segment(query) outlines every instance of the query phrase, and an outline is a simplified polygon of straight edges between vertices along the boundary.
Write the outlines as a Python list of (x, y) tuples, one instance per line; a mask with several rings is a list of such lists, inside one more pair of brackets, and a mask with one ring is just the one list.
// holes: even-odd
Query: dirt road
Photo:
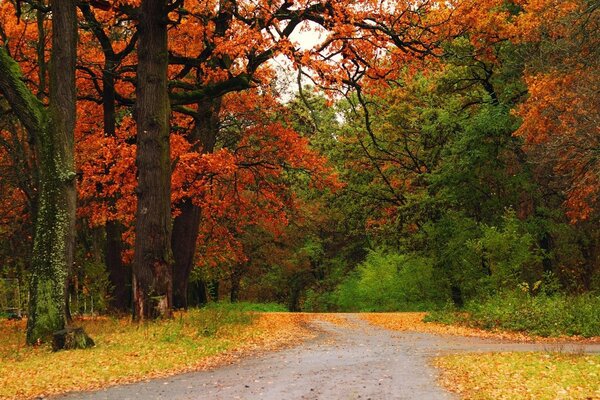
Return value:
[(449, 352), (514, 351), (538, 351), (600, 352), (600, 345), (579, 345), (504, 343), (491, 340), (434, 335), (411, 332), (396, 332), (374, 327), (359, 319), (356, 315), (345, 314), (347, 324), (337, 325), (322, 321), (313, 322), (314, 328), (320, 332), (317, 338), (292, 348), (244, 360), (236, 364), (209, 371), (184, 374), (162, 379), (109, 388), (101, 391), (85, 393), (74, 393), (57, 398), (64, 399), (265, 399), (273, 400), (294, 399), (455, 399), (454, 395), (445, 391), (436, 384), (437, 371), (428, 364), (432, 356)]

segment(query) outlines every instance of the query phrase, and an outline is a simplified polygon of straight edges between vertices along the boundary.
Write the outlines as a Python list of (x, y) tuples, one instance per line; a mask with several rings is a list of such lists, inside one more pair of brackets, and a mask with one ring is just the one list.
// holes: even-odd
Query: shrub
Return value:
[(546, 295), (543, 291), (540, 295), (533, 296), (523, 290), (506, 291), (479, 301), (470, 301), (466, 306), (463, 313), (459, 313), (452, 309), (446, 309), (429, 315), (427, 320), (445, 323), (458, 323), (489, 330), (495, 329), (524, 332), (535, 335), (546, 336), (577, 335), (587, 337), (600, 336), (600, 296), (592, 293), (575, 296), (560, 294)]
[(413, 311), (436, 308), (445, 301), (444, 295), (445, 291), (434, 277), (434, 271), (431, 263), (428, 259), (412, 255), (405, 255), (379, 249), (370, 252), (364, 262), (344, 281), (338, 286), (333, 295), (333, 301), (340, 311)]

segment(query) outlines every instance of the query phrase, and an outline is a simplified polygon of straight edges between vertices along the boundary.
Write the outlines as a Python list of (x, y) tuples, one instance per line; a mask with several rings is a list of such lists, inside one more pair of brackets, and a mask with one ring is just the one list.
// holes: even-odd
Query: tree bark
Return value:
[(244, 271), (249, 267), (243, 264), (241, 265), (235, 265), (232, 270), (230, 280), (231, 287), (230, 288), (230, 303), (234, 303), (239, 301), (239, 297), (241, 286), (241, 281)]
[(180, 214), (175, 218), (173, 226), (172, 249), (175, 263), (173, 273), (174, 307), (188, 309), (188, 291), (189, 279), (194, 263), (194, 258), (196, 247), (196, 242), (199, 230), (200, 216), (200, 208), (192, 203), (190, 199), (187, 199), (179, 205)]
[(168, 55), (167, 32), (167, 0), (143, 0), (140, 9), (138, 29), (139, 35), (136, 98), (137, 149), (136, 162), (138, 173), (137, 204), (133, 269), (133, 317), (138, 321), (160, 317), (170, 317), (172, 301), (172, 273), (170, 188), (171, 182), (169, 132), (169, 121), (170, 107), (167, 88)]
[(0, 49), (0, 90), (25, 128), (33, 139), (38, 161), (39, 175), (38, 182), (39, 200), (35, 224), (34, 242), (31, 267), (29, 315), (27, 325), (27, 342), (31, 344), (50, 339), (54, 331), (64, 329), (66, 322), (66, 291), (67, 279), (73, 260), (76, 197), (74, 161), (74, 129), (76, 110), (75, 68), (77, 37), (77, 20), (74, 0), (52, 0), (51, 5), (53, 11), (52, 24), (52, 52), (50, 66), (50, 106), (47, 111), (41, 103), (23, 83), (19, 66), (4, 49)]
[[(174, 307), (188, 309), (188, 292), (189, 278), (193, 268), (196, 249), (196, 244), (199, 232), (201, 212), (200, 207), (192, 203), (192, 199), (184, 199), (178, 206), (180, 214), (175, 218), (173, 226), (172, 249), (175, 262), (173, 275), (174, 283)], [(195, 119), (194, 127), (188, 136), (188, 142), (199, 144), (201, 153), (206, 154), (214, 151), (219, 128), (219, 115), (221, 104), (221, 98), (213, 100), (206, 100), (198, 103), (198, 114)]]
[(106, 235), (105, 258), (105, 263), (108, 273), (108, 278), (112, 288), (112, 296), (110, 302), (110, 306), (113, 310), (118, 311), (125, 312), (130, 309), (131, 303), (131, 267), (122, 263), (122, 256), (123, 244), (121, 239), (122, 231), (122, 225), (117, 221), (108, 221), (105, 227)]

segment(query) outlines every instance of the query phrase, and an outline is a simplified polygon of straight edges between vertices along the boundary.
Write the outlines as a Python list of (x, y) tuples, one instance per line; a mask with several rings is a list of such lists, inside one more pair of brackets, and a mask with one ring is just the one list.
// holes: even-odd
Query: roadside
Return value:
[(519, 343), (483, 338), (440, 335), (410, 331), (398, 332), (381, 328), (365, 322), (362, 315), (352, 314), (303, 314), (312, 319), (311, 324), (320, 334), (315, 338), (288, 349), (242, 360), (238, 363), (208, 371), (195, 372), (151, 381), (116, 387), (93, 393), (76, 393), (58, 398), (65, 399), (118, 399), (133, 398), (156, 399), (188, 399), (201, 397), (205, 399), (409, 399), (417, 398), (430, 399), (454, 399), (458, 397), (443, 389), (437, 383), (445, 381), (431, 362), (434, 357), (459, 353), (461, 357), (472, 357), (461, 353), (470, 352), (520, 352), (525, 355), (532, 351), (561, 351), (600, 353), (600, 344), (575, 344), (569, 348), (557, 343)]
[(0, 326), (0, 398), (34, 398), (73, 391), (102, 390), (95, 392), (73, 393), (59, 398), (121, 399), (126, 398), (206, 398), (325, 399), (408, 398), (451, 399), (457, 397), (439, 385), (468, 399), (505, 398), (555, 399), (546, 393), (565, 393), (564, 398), (600, 398), (596, 377), (600, 376), (600, 344), (595, 339), (584, 341), (545, 340), (532, 343), (532, 337), (508, 337), (502, 334), (421, 322), (422, 313), (311, 314), (275, 313), (250, 314), (219, 310), (194, 310), (173, 320), (138, 326), (123, 320), (98, 319), (82, 321), (97, 341), (97, 347), (89, 350), (51, 353), (47, 347), (25, 348), (20, 343), (23, 327), (16, 323)]
[(294, 345), (315, 336), (314, 330), (308, 328), (305, 316), (288, 313), (275, 313), (253, 314), (223, 309), (193, 310), (185, 314), (179, 314), (172, 320), (136, 325), (126, 318), (120, 319), (101, 317), (76, 321), (95, 339), (96, 347), (85, 350), (52, 352), (49, 345), (34, 347), (24, 346), (25, 321), (1, 321), (0, 326), (0, 399), (23, 399), (40, 397), (77, 390), (93, 390), (115, 385), (192, 371), (214, 368), (234, 362), (249, 355)]

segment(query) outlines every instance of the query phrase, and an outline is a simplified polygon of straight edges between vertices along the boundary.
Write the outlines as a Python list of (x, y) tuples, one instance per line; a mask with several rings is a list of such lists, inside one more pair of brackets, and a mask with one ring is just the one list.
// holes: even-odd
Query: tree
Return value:
[(138, 174), (135, 250), (133, 264), (133, 289), (134, 319), (141, 321), (148, 318), (167, 317), (171, 316), (172, 296), (172, 271), (173, 263), (171, 247), (171, 171), (169, 127), (170, 107), (167, 87), (168, 59), (167, 24), (168, 0), (143, 0), (139, 12), (139, 39), (137, 51), (138, 57), (135, 113), (137, 132), (137, 142), (136, 163)]
[(543, 168), (555, 171), (551, 180), (564, 195), (567, 213), (572, 222), (597, 218), (600, 181), (600, 163), (597, 158), (600, 147), (599, 131), (600, 111), (600, 6), (595, 1), (565, 1), (559, 5), (549, 0), (528, 5), (516, 23), (516, 32), (514, 40), (530, 47), (530, 52), (526, 60), (527, 67), (525, 77), (530, 96), (516, 109), (516, 114), (524, 120), (516, 134), (525, 138), (528, 148)]
[[(123, 74), (121, 70), (124, 62), (134, 50), (137, 39), (137, 32), (117, 22), (110, 22), (115, 13), (107, 10), (98, 18), (96, 10), (87, 2), (77, 4), (86, 22), (86, 27), (101, 47), (100, 55), (96, 46), (91, 46), (87, 43), (85, 60), (82, 56), (79, 61), (79, 69), (91, 78), (93, 82), (91, 91), (81, 90), (81, 95), (87, 100), (91, 100), (93, 107), (86, 107), (89, 111), (82, 118), (98, 118), (97, 113), (88, 108), (97, 108), (97, 104), (102, 104), (102, 131), (101, 138), (88, 138), (92, 140), (104, 140), (107, 147), (118, 141), (117, 130), (118, 104), (129, 103), (128, 97), (118, 93), (117, 86)], [(123, 252), (124, 244), (121, 237), (124, 229), (122, 222), (115, 218), (104, 215), (103, 224), (105, 224), (106, 239), (105, 248), (105, 263), (109, 273), (109, 278), (112, 286), (111, 307), (122, 312), (128, 310), (131, 302), (131, 271), (128, 265), (123, 263)], [(114, 210), (118, 199), (113, 196), (107, 196), (106, 202), (108, 210)], [(82, 190), (81, 196), (85, 199), (92, 193), (86, 185), (79, 185)], [(96, 169), (95, 173), (108, 175), (112, 165), (108, 164), (102, 172)], [(96, 72), (96, 65), (101, 65), (100, 71)], [(84, 158), (89, 155), (82, 151)], [(113, 153), (119, 150), (112, 148)]]
[(39, 176), (38, 185), (39, 192), (31, 270), (30, 295), (30, 306), (27, 330), (27, 342), (31, 344), (48, 339), (53, 332), (64, 328), (66, 321), (66, 281), (73, 259), (76, 197), (74, 163), (74, 148), (75, 102), (75, 68), (77, 37), (77, 23), (75, 2), (71, 0), (53, 0), (50, 4), (52, 8), (52, 53), (50, 67), (50, 82), (49, 109), (43, 105), (23, 82), (20, 68), (5, 48), (0, 48), (0, 90), (23, 125), (33, 139), (38, 161)]

